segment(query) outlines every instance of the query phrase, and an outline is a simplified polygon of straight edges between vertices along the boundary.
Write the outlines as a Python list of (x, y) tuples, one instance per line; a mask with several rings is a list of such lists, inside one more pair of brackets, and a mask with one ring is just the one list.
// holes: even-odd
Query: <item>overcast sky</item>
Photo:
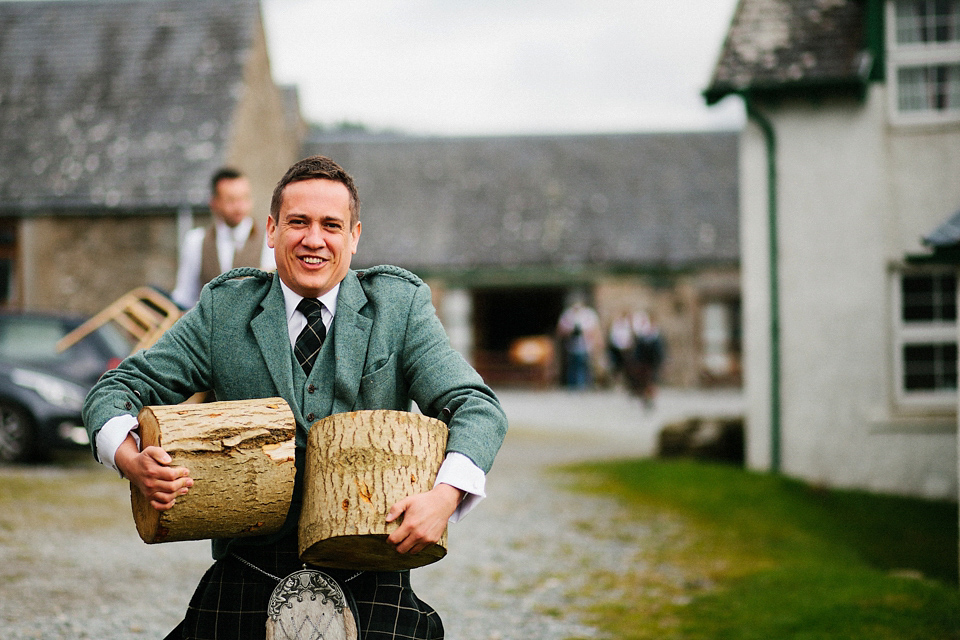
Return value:
[(743, 123), (743, 108), (735, 97), (708, 108), (700, 95), (708, 82), (737, 0), (479, 0), (262, 0), (273, 74), (279, 83), (299, 85), (302, 110), (308, 120), (329, 126), (346, 120), (377, 129), (393, 129), (416, 134), (465, 135), (619, 132), (737, 128)]

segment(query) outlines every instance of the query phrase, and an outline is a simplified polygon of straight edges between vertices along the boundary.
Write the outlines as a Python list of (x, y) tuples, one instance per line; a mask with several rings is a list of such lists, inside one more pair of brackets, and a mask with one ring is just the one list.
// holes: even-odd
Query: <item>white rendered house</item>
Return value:
[(827, 485), (956, 500), (958, 496), (957, 379), (957, 235), (952, 246), (948, 221), (960, 208), (960, 0), (741, 0), (705, 96), (710, 104), (731, 95), (743, 100), (749, 113), (740, 148), (740, 220), (748, 464)]

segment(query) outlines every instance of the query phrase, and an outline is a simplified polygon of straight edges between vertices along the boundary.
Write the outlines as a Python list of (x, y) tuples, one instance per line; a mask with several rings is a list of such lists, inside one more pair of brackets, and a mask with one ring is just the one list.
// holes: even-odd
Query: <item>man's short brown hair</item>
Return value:
[(218, 186), (220, 181), (225, 180), (232, 180), (245, 177), (243, 173), (234, 167), (222, 167), (214, 173), (210, 181), (211, 195), (215, 198), (218, 194)]
[(352, 177), (339, 165), (328, 157), (316, 155), (301, 160), (291, 166), (278, 183), (273, 193), (270, 209), (270, 214), (275, 221), (279, 222), (279, 212), (282, 205), (284, 189), (291, 183), (315, 179), (326, 179), (341, 183), (347, 188), (350, 195), (351, 228), (355, 227), (359, 220), (360, 202), (356, 187)]

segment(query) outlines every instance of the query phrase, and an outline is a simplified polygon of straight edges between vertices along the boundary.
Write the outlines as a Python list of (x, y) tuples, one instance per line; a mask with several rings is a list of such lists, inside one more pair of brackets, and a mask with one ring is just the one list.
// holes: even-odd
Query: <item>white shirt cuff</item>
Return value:
[(440, 468), (434, 485), (442, 483), (448, 484), (465, 492), (465, 496), (449, 519), (452, 524), (459, 521), (485, 497), (485, 473), (466, 456), (457, 452), (451, 452), (445, 458)]
[(134, 431), (138, 426), (137, 418), (128, 413), (109, 419), (97, 433), (95, 441), (99, 461), (106, 466), (119, 472), (115, 462), (115, 453), (126, 438), (128, 434), (132, 434), (139, 448), (140, 439), (138, 434)]

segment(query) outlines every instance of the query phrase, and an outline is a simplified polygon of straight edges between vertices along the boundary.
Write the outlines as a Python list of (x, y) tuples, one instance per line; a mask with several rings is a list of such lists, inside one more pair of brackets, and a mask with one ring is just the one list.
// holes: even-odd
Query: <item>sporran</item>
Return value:
[(359, 636), (356, 621), (343, 590), (330, 576), (322, 572), (305, 568), (282, 578), (272, 594), (267, 607), (266, 640), (358, 640)]

